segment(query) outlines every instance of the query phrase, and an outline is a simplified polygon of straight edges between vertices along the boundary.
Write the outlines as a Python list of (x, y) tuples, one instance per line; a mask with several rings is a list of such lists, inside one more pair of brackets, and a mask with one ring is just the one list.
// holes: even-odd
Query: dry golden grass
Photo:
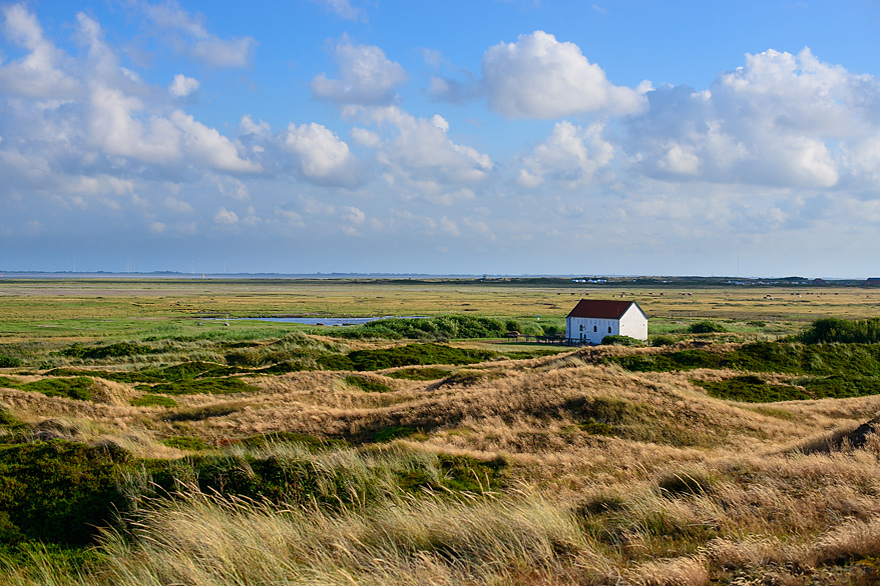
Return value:
[[(227, 440), (280, 431), (364, 442), (376, 431), (400, 426), (422, 432), (391, 444), (420, 453), (438, 452), (503, 459), (508, 465), (502, 491), (452, 499), (443, 494), (403, 497), (333, 511), (318, 507), (290, 508), (196, 494), (175, 502), (157, 502), (138, 519), (134, 536), (107, 535), (103, 550), (105, 563), (94, 573), (75, 576), (42, 559), (29, 572), (9, 567), (3, 580), (8, 584), (165, 585), (364, 584), (583, 585), (704, 586), (710, 584), (873, 584), (871, 560), (880, 558), (880, 440), (872, 436), (864, 447), (820, 450), (832, 436), (845, 434), (880, 412), (880, 397), (749, 405), (710, 398), (689, 379), (719, 377), (717, 370), (682, 373), (630, 373), (618, 367), (589, 365), (596, 348), (526, 361), (501, 360), (460, 368), (447, 379), (420, 382), (390, 378), (387, 371), (361, 375), (389, 386), (391, 392), (367, 393), (345, 382), (346, 372), (304, 372), (247, 379), (260, 390), (236, 395), (178, 395), (178, 407), (133, 407), (127, 402), (142, 393), (130, 385), (99, 380), (101, 403), (69, 400), (8, 389), (0, 390), (0, 405), (25, 422), (77, 441), (116, 443), (142, 457), (173, 458), (184, 454), (158, 442), (171, 436), (194, 436), (218, 446)], [(316, 465), (343, 471), (354, 479), (368, 466), (369, 450), (354, 447), (311, 457)]]

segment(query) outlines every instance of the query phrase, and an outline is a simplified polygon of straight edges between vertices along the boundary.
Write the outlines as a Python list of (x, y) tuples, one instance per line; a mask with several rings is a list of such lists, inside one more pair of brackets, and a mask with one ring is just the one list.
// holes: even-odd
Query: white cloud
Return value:
[(319, 183), (346, 186), (355, 185), (359, 180), (359, 167), (356, 159), (349, 150), (348, 145), (323, 125), (312, 123), (299, 126), (290, 124), (284, 137), (284, 145), (288, 151), (296, 156), (301, 172), (309, 179)]
[(168, 88), (170, 95), (177, 97), (185, 97), (198, 90), (201, 84), (197, 79), (187, 77), (182, 74), (177, 74)]
[(381, 143), (381, 138), (375, 133), (366, 129), (355, 127), (350, 132), (351, 139), (363, 146), (370, 148), (377, 148)]
[(645, 106), (645, 99), (632, 89), (611, 84), (600, 67), (588, 61), (574, 43), (557, 41), (553, 35), (540, 31), (527, 35), (520, 35), (516, 43), (501, 43), (489, 48), (483, 56), (482, 68), (483, 80), (491, 108), (506, 117), (550, 119), (588, 112), (606, 112), (612, 114), (630, 114), (642, 111)]
[(253, 172), (261, 170), (258, 164), (240, 157), (234, 144), (215, 129), (194, 120), (193, 116), (187, 115), (181, 111), (177, 110), (171, 114), (171, 119), (181, 131), (181, 140), (182, 146), (189, 156), (201, 160), (216, 169), (235, 172)]
[(880, 118), (876, 113), (880, 100), (880, 81), (870, 76), (850, 74), (843, 67), (822, 63), (806, 49), (797, 55), (770, 50), (756, 55), (747, 55), (745, 65), (719, 76), (708, 90), (699, 92), (685, 87), (662, 87), (648, 93), (651, 107), (644, 115), (627, 120), (628, 149), (643, 173), (669, 177), (691, 178), (720, 183), (737, 182), (784, 187), (827, 188), (837, 186), (846, 175), (876, 185), (878, 177), (867, 171), (877, 159), (871, 157), (871, 145), (880, 131)]
[(239, 220), (237, 214), (235, 212), (227, 210), (225, 207), (221, 207), (217, 212), (214, 217), (214, 222), (218, 224), (232, 225), (238, 223)]
[(675, 143), (670, 143), (667, 148), (668, 149), (665, 155), (659, 159), (658, 164), (659, 167), (672, 173), (688, 175), (696, 175), (699, 170), (701, 162), (699, 157), (693, 152), (693, 148)]
[(362, 20), (366, 20), (364, 12), (359, 8), (352, 6), (350, 0), (312, 0), (316, 3), (322, 5), (335, 14), (343, 19), (355, 21)]
[(64, 54), (43, 37), (43, 31), (34, 15), (22, 4), (2, 6), (3, 22), (2, 29), (5, 37), (30, 52), (22, 59), (0, 66), (0, 89), (5, 93), (33, 98), (52, 98), (69, 99), (75, 96), (79, 89), (79, 83), (62, 69), (69, 61)]
[(343, 219), (344, 219), (354, 224), (361, 224), (365, 221), (366, 217), (363, 211), (355, 207), (346, 206), (343, 211), (344, 211)]
[(424, 195), (425, 200), (435, 205), (452, 206), (464, 202), (473, 200), (477, 197), (471, 189), (464, 188), (451, 192), (433, 193), (429, 192)]
[(221, 176), (216, 179), (217, 186), (221, 194), (239, 201), (246, 201), (250, 200), (250, 193), (246, 185), (239, 179), (232, 177), (225, 177)]
[(164, 203), (165, 207), (173, 211), (180, 213), (193, 213), (194, 209), (190, 204), (184, 201), (175, 198), (171, 196), (166, 196)]
[(454, 143), (447, 135), (448, 123), (439, 115), (431, 119), (417, 118), (395, 106), (369, 110), (365, 113), (381, 126), (390, 127), (390, 136), (377, 147), (377, 161), (390, 168), (393, 174), (413, 181), (440, 186), (448, 184), (469, 184), (485, 180), (494, 166), (489, 156), (479, 152), (471, 147)]
[(523, 167), (519, 171), (518, 182), (525, 187), (536, 187), (549, 179), (568, 189), (572, 190), (593, 182), (600, 171), (607, 170), (615, 155), (615, 147), (602, 137), (603, 125), (598, 123), (585, 128), (577, 126), (567, 121), (556, 123), (551, 134), (544, 143), (537, 145), (530, 154), (523, 158)]
[(250, 114), (242, 116), (239, 125), (239, 132), (244, 135), (248, 134), (267, 135), (271, 133), (271, 126), (266, 122), (259, 120), (259, 122), (255, 123)]
[(345, 40), (334, 48), (339, 71), (339, 79), (330, 79), (323, 73), (315, 77), (310, 84), (316, 98), (327, 100), (342, 105), (350, 104), (363, 105), (382, 105), (391, 103), (395, 96), (397, 88), (407, 79), (406, 73), (401, 65), (388, 59), (379, 47), (366, 45), (355, 45)]
[(443, 216), (439, 221), (439, 226), (442, 231), (451, 236), (457, 237), (461, 235), (461, 232), (456, 223), (452, 220), (445, 216)]
[(170, 46), (178, 51), (216, 67), (245, 67), (250, 63), (256, 42), (251, 36), (227, 39), (222, 39), (207, 30), (203, 22), (204, 18), (200, 15), (192, 16), (174, 0), (168, 0), (158, 5), (143, 1), (138, 4), (144, 14), (157, 26), (170, 36)]
[(294, 211), (277, 208), (274, 213), (278, 217), (286, 224), (293, 227), (304, 227), (305, 225), (301, 215)]

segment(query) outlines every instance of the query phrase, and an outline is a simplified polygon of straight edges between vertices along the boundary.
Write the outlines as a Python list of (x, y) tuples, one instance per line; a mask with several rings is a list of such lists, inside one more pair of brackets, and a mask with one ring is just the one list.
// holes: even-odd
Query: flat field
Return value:
[[(562, 585), (864, 585), (880, 583), (880, 394), (880, 349), (877, 344), (803, 344), (789, 339), (819, 317), (870, 318), (877, 314), (880, 292), (852, 286), (577, 285), (561, 280), (88, 280), (0, 281), (0, 579), (5, 584), (145, 585), (386, 584)], [(575, 348), (503, 341), (499, 333), (514, 325), (523, 331), (560, 326), (577, 299), (587, 297), (637, 300), (651, 317), (652, 345)], [(420, 331), (310, 326), (233, 319), (282, 315), (317, 316), (433, 316)], [(722, 327), (721, 333), (691, 334), (688, 326), (707, 319)], [(449, 336), (450, 331), (492, 333), (478, 338)]]
[[(585, 297), (636, 300), (652, 319), (653, 331), (675, 330), (675, 325), (702, 319), (767, 322), (773, 335), (796, 331), (817, 317), (867, 318), (880, 312), (880, 290), (860, 287), (808, 286), (693, 286), (673, 284), (667, 286), (585, 285), (575, 285), (561, 278), (536, 284), (514, 280), (305, 280), (242, 279), (228, 280), (175, 279), (121, 280), (88, 279), (76, 280), (20, 280), (0, 279), (0, 342), (45, 339), (91, 340), (194, 333), (192, 328), (217, 325), (198, 318), (210, 317), (231, 318), (281, 315), (354, 317), (459, 314), (505, 318), (561, 324), (578, 299)], [(235, 322), (234, 328), (282, 332), (303, 327), (286, 324)]]

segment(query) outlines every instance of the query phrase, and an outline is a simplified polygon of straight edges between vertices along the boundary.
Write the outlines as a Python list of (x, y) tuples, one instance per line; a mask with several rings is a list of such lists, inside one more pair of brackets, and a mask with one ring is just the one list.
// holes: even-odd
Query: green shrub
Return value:
[(51, 397), (64, 397), (79, 400), (90, 400), (92, 396), (92, 389), (94, 382), (91, 378), (85, 377), (63, 378), (49, 378), (27, 383), (21, 383), (5, 377), (0, 377), (0, 385), (25, 391), (39, 392)]
[(429, 367), (425, 368), (409, 368), (396, 371), (385, 375), (391, 378), (419, 381), (435, 380), (443, 378), (449, 375), (450, 371), (440, 368), (436, 368)]
[(127, 502), (118, 488), (119, 472), (127, 458), (123, 451), (109, 447), (94, 447), (58, 440), (47, 442), (26, 443), (0, 447), (0, 510), (5, 512), (2, 534), (9, 541), (32, 540), (76, 546), (87, 545), (98, 532), (100, 527), (109, 525), (118, 512), (126, 510)]
[(760, 378), (752, 375), (744, 375), (720, 381), (692, 381), (704, 388), (709, 395), (717, 398), (742, 402), (765, 403), (792, 400), (801, 400), (814, 398), (808, 393), (798, 387), (787, 385), (770, 385)]
[(0, 368), (12, 368), (19, 367), (23, 364), (21, 360), (17, 358), (5, 355), (6, 354), (0, 354)]
[(850, 343), (873, 344), (880, 342), (880, 318), (873, 318), (861, 320), (848, 320), (837, 318), (822, 318), (814, 321), (809, 328), (798, 337), (800, 341), (808, 344), (831, 343)]
[(393, 390), (382, 382), (355, 375), (351, 375), (344, 378), (345, 383), (366, 392), (376, 392), (381, 393), (390, 392)]
[(194, 380), (183, 380), (176, 382), (159, 384), (151, 387), (146, 386), (141, 390), (147, 390), (152, 392), (172, 395), (195, 394), (220, 394), (252, 392), (260, 389), (244, 382), (239, 378), (206, 378)]
[(339, 354), (329, 354), (321, 356), (317, 360), (318, 367), (324, 370), (355, 370), (354, 366), (351, 360), (347, 356)]
[(645, 344), (641, 341), (631, 337), (622, 335), (607, 335), (602, 339), (601, 344), (606, 345), (631, 346), (641, 346)]
[(106, 346), (87, 347), (81, 344), (76, 343), (60, 351), (59, 354), (69, 357), (83, 359), (100, 359), (125, 357), (153, 353), (152, 347), (137, 344), (132, 342), (119, 342)]
[(704, 320), (702, 321), (696, 322), (690, 325), (686, 330), (690, 333), (695, 334), (718, 333), (725, 332), (726, 330), (722, 325), (710, 320)]
[(450, 346), (437, 344), (411, 344), (404, 346), (384, 349), (370, 350), (362, 350), (351, 352), (347, 356), (355, 370), (361, 371), (372, 370), (378, 370), (395, 367), (440, 364), (470, 364), (485, 361), (498, 355), (492, 351), (455, 348)]
[(660, 347), (667, 346), (675, 344), (678, 340), (675, 336), (665, 335), (658, 335), (651, 338), (651, 345), (654, 347)]
[(493, 318), (458, 315), (443, 315), (431, 318), (399, 319), (386, 319), (370, 322), (361, 326), (345, 329), (338, 334), (344, 337), (357, 338), (372, 337), (398, 339), (402, 338), (428, 340), (441, 340), (503, 337), (508, 331), (507, 326), (521, 327), (513, 320), (509, 320), (505, 323)]

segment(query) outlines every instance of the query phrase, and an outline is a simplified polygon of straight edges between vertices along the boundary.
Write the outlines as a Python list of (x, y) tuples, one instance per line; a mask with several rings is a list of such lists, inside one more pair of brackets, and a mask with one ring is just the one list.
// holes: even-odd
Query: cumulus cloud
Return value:
[(214, 222), (218, 224), (232, 225), (238, 223), (239, 220), (237, 214), (235, 212), (227, 210), (225, 207), (221, 207), (216, 213), (214, 217)]
[(530, 154), (524, 157), (517, 181), (525, 187), (535, 187), (549, 179), (568, 189), (575, 189), (593, 181), (600, 171), (607, 170), (615, 155), (614, 146), (602, 137), (603, 125), (599, 123), (583, 128), (566, 121), (556, 123), (551, 134), (544, 143), (537, 145)]
[(66, 54), (46, 40), (36, 17), (23, 4), (1, 7), (4, 35), (27, 51), (22, 59), (0, 65), (0, 133), (15, 137), (14, 143), (6, 140), (0, 149), (0, 171), (7, 188), (50, 194), (84, 209), (89, 207), (88, 196), (110, 207), (120, 208), (123, 196), (129, 195), (128, 204), (144, 210), (151, 206), (149, 189), (134, 192), (134, 180), (143, 181), (141, 188), (153, 181), (189, 173), (191, 182), (211, 173), (254, 173), (261, 170), (260, 165), (240, 155), (235, 142), (173, 106), (169, 94), (186, 94), (199, 83), (194, 79), (178, 76), (168, 90), (145, 83), (137, 73), (121, 66), (117, 51), (107, 43), (101, 24), (83, 13), (77, 13), (73, 35), (83, 51), (75, 55)]
[(432, 185), (439, 189), (448, 184), (466, 184), (478, 182), (487, 178), (494, 166), (489, 156), (471, 147), (453, 142), (447, 135), (449, 127), (448, 122), (438, 114), (429, 119), (415, 117), (396, 106), (368, 110), (366, 114), (370, 119), (388, 130), (387, 135), (376, 148), (376, 161), (386, 166), (396, 175), (417, 182), (430, 189)]
[(406, 73), (401, 65), (388, 59), (379, 47), (367, 45), (355, 45), (346, 40), (337, 45), (334, 52), (338, 67), (338, 78), (332, 79), (323, 73), (315, 77), (311, 83), (311, 89), (317, 98), (343, 105), (382, 105), (391, 103), (395, 96), (397, 88), (407, 79)]
[(491, 108), (506, 117), (551, 119), (589, 112), (604, 112), (615, 115), (630, 114), (642, 111), (646, 105), (644, 97), (633, 89), (613, 85), (599, 66), (588, 61), (575, 43), (557, 41), (554, 35), (541, 31), (526, 35), (520, 35), (516, 43), (501, 43), (489, 48), (483, 56), (482, 67), (483, 82)]
[(290, 124), (284, 137), (284, 147), (297, 159), (299, 168), (303, 175), (312, 181), (320, 184), (344, 186), (352, 186), (359, 182), (360, 171), (358, 161), (350, 151), (348, 145), (334, 133), (322, 125), (314, 123), (300, 125)]
[(6, 5), (0, 9), (3, 16), (2, 31), (10, 41), (27, 50), (28, 54), (19, 60), (0, 66), (0, 92), (32, 98), (48, 98), (69, 99), (77, 93), (80, 84), (62, 69), (71, 61), (56, 46), (44, 38), (43, 31), (35, 16), (22, 4)]
[(365, 213), (356, 207), (346, 206), (344, 209), (343, 219), (347, 220), (353, 224), (361, 224), (365, 221), (366, 217)]
[(185, 97), (198, 90), (201, 84), (197, 79), (187, 77), (182, 74), (177, 74), (168, 88), (170, 95), (177, 97)]
[(836, 186), (845, 175), (870, 182), (878, 180), (868, 169), (880, 162), (872, 146), (880, 129), (877, 108), (880, 104), (880, 82), (871, 76), (851, 74), (839, 66), (822, 63), (807, 48), (797, 55), (770, 50), (746, 57), (745, 65), (719, 76), (707, 90), (697, 91), (687, 87), (662, 87), (648, 93), (651, 108), (642, 115), (627, 121), (628, 147), (642, 172), (667, 178), (694, 179), (716, 182), (737, 182), (775, 186), (826, 188)]

